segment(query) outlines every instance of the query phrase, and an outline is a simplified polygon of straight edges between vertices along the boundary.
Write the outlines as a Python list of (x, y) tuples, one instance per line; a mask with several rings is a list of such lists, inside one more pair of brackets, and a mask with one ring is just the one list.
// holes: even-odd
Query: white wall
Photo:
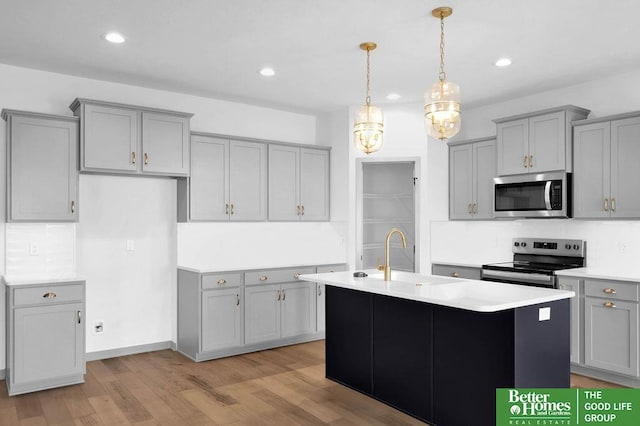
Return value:
[[(279, 258), (267, 257), (268, 262), (301, 263), (314, 262), (318, 253), (332, 253), (316, 261), (344, 261), (344, 245), (329, 224), (257, 224), (227, 227), (219, 224), (176, 225), (176, 181), (167, 178), (125, 177), (82, 174), (80, 178), (80, 223), (66, 226), (75, 234), (77, 272), (87, 280), (87, 351), (92, 352), (174, 340), (176, 335), (176, 266), (179, 258), (183, 260), (192, 253), (199, 255), (210, 253), (216, 265), (240, 265), (263, 264), (257, 248), (283, 253)], [(316, 144), (316, 116), (132, 86), (45, 72), (0, 64), (0, 107), (64, 115), (72, 115), (68, 107), (76, 97), (95, 99), (195, 113), (191, 122), (192, 130), (307, 144)], [(27, 264), (41, 273), (47, 257), (42, 255), (36, 260), (27, 258), (26, 244), (28, 239), (44, 240), (41, 250), (55, 249), (56, 244), (68, 251), (67, 244), (47, 235), (46, 224), (8, 226), (25, 231), (14, 235), (7, 246), (13, 250), (8, 269), (2, 268), (3, 272), (28, 271)], [(0, 297), (0, 371), (5, 367), (4, 332), (5, 328), (4, 295), (2, 290)], [(5, 149), (0, 151), (0, 188), (5, 189)], [(96, 320), (104, 321), (104, 333), (96, 336), (90, 330)], [(5, 262), (5, 232), (1, 232), (0, 257)], [(219, 250), (228, 240), (240, 242), (233, 250)], [(134, 251), (125, 251), (127, 239), (134, 240)], [(0, 138), (5, 139), (5, 122), (0, 121)], [(290, 239), (274, 238), (282, 233), (296, 235)], [(246, 256), (247, 249), (256, 243), (254, 255)], [(0, 197), (0, 209), (4, 215), (4, 197)], [(50, 266), (49, 272), (65, 269), (59, 264), (57, 269)]]

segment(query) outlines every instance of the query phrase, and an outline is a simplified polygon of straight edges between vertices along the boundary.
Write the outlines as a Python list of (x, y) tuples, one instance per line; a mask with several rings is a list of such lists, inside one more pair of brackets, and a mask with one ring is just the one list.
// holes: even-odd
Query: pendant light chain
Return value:
[(444, 46), (445, 48), (444, 41), (444, 14), (442, 11), (440, 16), (441, 24), (441, 30), (440, 53), (440, 65), (439, 80), (441, 81), (445, 81), (446, 79), (446, 74), (444, 70)]
[(366, 94), (367, 92), (366, 101), (366, 105), (369, 106), (371, 101), (370, 94), (370, 48), (367, 48), (367, 73), (366, 80), (367, 78), (366, 87)]

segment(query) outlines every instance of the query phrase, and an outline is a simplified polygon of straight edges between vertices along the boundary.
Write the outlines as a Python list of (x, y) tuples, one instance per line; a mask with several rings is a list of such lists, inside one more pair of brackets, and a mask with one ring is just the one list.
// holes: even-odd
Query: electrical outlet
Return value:
[(102, 333), (104, 330), (103, 322), (101, 321), (96, 321), (94, 324), (94, 333), (97, 334)]
[(34, 242), (30, 242), (29, 247), (29, 255), (32, 256), (39, 256), (40, 251), (39, 250), (39, 244)]

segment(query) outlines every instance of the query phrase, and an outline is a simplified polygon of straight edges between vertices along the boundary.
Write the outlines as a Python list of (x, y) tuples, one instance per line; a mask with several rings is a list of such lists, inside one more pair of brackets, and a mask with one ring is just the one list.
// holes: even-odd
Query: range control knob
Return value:
[(565, 249), (570, 250), (571, 248), (571, 244), (567, 244), (569, 243), (565, 244)]
[(514, 246), (517, 247), (521, 246), (520, 245), (520, 243), (518, 242), (514, 242)]
[(527, 243), (526, 242), (522, 242), (521, 245), (522, 247), (526, 247), (527, 245)]
[(578, 244), (574, 244), (573, 246), (574, 250), (579, 250), (580, 246)]

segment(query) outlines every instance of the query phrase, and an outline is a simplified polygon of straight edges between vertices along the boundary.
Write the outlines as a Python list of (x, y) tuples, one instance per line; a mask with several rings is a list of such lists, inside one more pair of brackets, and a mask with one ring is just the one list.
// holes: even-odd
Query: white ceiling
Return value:
[[(439, 21), (431, 16), (432, 8), (448, 4), (455, 12), (445, 20), (446, 61), (447, 78), (461, 86), (463, 107), (511, 98), (640, 68), (640, 2), (636, 0), (444, 0), (31, 0), (0, 0), (0, 63), (9, 64), (172, 91), (311, 112), (329, 111), (363, 102), (365, 93), (366, 54), (357, 47), (363, 41), (375, 41), (379, 48), (372, 52), (372, 99), (374, 104), (391, 103), (383, 97), (393, 91), (403, 96), (399, 102), (421, 102), (425, 89), (438, 79)], [(107, 43), (102, 38), (106, 31), (120, 31), (128, 41), (120, 46)], [(512, 57), (513, 65), (503, 70), (492, 65), (500, 56)], [(268, 80), (257, 73), (266, 64), (274, 67), (278, 75)]]

